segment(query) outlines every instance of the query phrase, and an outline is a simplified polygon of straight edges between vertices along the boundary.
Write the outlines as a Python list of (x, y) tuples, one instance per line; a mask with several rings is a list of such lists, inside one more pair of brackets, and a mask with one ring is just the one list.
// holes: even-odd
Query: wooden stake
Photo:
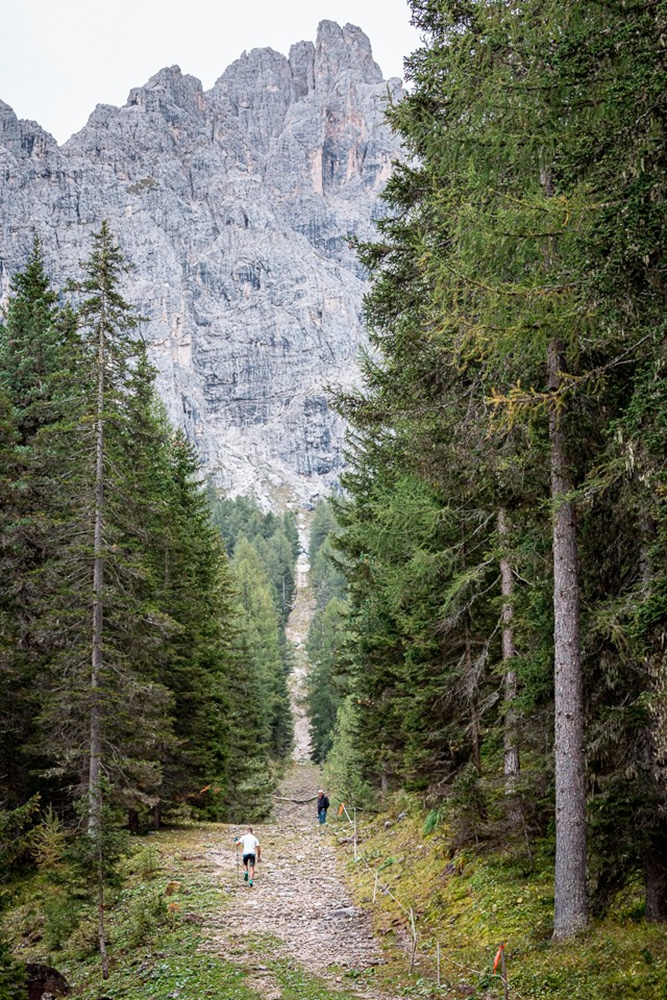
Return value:
[(436, 944), (437, 976), (437, 985), (440, 986), (441, 984), (441, 976), (440, 953), (440, 945), (438, 941)]
[(413, 939), (413, 944), (411, 956), (410, 967), (409, 971), (412, 973), (414, 967), (417, 947), (417, 934), (415, 925), (414, 912), (412, 908), (410, 908), (410, 920), (412, 929)]
[(504, 989), (504, 1000), (509, 1000), (509, 992), (506, 968), (505, 949), (503, 948), (501, 955), (501, 973)]
[(378, 881), (379, 876), (377, 870), (375, 873), (374, 887), (373, 896), (373, 904), (375, 904), (377, 895)]
[(353, 819), (354, 827), (354, 861), (357, 862), (357, 827), (356, 810), (355, 806), (353, 811), (354, 821)]

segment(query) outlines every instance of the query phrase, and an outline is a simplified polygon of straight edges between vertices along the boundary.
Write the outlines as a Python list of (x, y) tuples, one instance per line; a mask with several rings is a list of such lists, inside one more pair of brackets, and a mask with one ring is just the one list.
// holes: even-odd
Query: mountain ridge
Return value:
[(84, 127), (61, 146), (36, 123), (18, 120), (9, 106), (0, 102), (0, 295), (7, 297), (10, 276), (24, 264), (35, 233), (40, 239), (55, 283), (70, 277), (89, 246), (90, 234), (105, 217), (133, 268), (126, 294), (150, 320), (142, 330), (158, 373), (158, 387), (172, 421), (186, 430), (205, 466), (229, 493), (254, 493), (265, 506), (308, 501), (334, 487), (343, 464), (343, 422), (329, 408), (322, 385), (354, 383), (358, 349), (365, 341), (361, 307), (366, 278), (347, 243), (349, 237), (373, 238), (373, 220), (380, 212), (378, 197), (401, 150), (383, 118), (387, 101), (401, 99), (401, 80), (383, 80), (366, 35), (356, 26), (322, 21), (315, 42), (297, 41), (287, 57), (266, 47), (241, 54), (206, 92), (199, 80), (174, 66), (161, 69), (143, 86), (132, 88), (124, 107), (97, 104)]

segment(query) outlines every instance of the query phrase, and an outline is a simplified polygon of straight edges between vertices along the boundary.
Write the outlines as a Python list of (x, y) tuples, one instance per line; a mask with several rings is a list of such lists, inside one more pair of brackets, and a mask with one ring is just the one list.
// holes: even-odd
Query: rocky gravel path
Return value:
[(318, 824), (315, 799), (322, 780), (319, 768), (310, 762), (308, 721), (303, 703), (308, 666), (305, 644), (314, 602), (308, 584), (309, 567), (306, 549), (309, 521), (302, 513), (298, 522), (302, 548), (297, 567), (297, 594), (286, 632), (295, 652), (295, 664), (291, 679), (292, 708), (295, 721), (294, 761), (281, 785), (275, 808), (275, 822), (254, 828), (262, 846), (262, 860), (258, 866), (254, 888), (249, 888), (238, 872), (233, 837), (245, 829), (229, 827), (229, 846), (208, 847), (207, 859), (218, 882), (229, 895), (228, 904), (217, 916), (208, 917), (204, 929), (208, 950), (241, 963), (249, 972), (251, 986), (266, 1000), (281, 1000), (282, 994), (270, 964), (281, 959), (293, 960), (311, 976), (322, 977), (333, 992), (376, 1000), (389, 999), (356, 984), (344, 972), (368, 969), (382, 962), (381, 952), (372, 934), (370, 915), (355, 905), (345, 883), (337, 858), (333, 832)]
[(296, 565), (296, 592), (295, 601), (286, 626), (286, 636), (292, 648), (294, 658), (293, 667), (289, 680), (292, 712), (294, 723), (294, 744), (293, 757), (295, 761), (306, 764), (310, 762), (310, 743), (309, 720), (305, 707), (306, 688), (309, 664), (306, 648), (307, 637), (311, 619), (315, 608), (314, 598), (309, 583), (310, 566), (307, 548), (312, 518), (303, 511), (299, 511), (297, 523), (301, 548)]
[[(314, 801), (301, 806), (289, 801), (278, 801), (276, 822), (254, 828), (262, 846), (262, 861), (259, 865), (254, 887), (250, 889), (237, 874), (232, 838), (237, 831), (230, 826), (229, 848), (209, 849), (209, 859), (218, 869), (218, 881), (230, 895), (229, 903), (220, 915), (207, 920), (207, 950), (232, 958), (251, 969), (251, 985), (267, 1000), (279, 1000), (281, 993), (265, 963), (282, 958), (292, 958), (310, 974), (323, 977), (334, 987), (342, 982), (345, 971), (367, 969), (382, 962), (380, 951), (373, 937), (369, 914), (355, 905), (341, 875), (331, 833), (318, 827)], [(319, 770), (312, 764), (295, 764), (282, 784), (281, 795), (284, 799), (305, 799), (315, 794), (319, 780)], [(365, 989), (358, 990), (346, 981), (345, 992), (363, 997), (379, 997)]]

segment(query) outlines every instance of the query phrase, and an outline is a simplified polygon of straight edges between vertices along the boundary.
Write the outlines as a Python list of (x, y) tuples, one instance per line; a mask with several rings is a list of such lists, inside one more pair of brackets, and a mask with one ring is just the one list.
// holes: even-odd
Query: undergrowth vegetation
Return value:
[(110, 957), (110, 978), (103, 983), (97, 951), (96, 922), (93, 902), (83, 893), (76, 893), (76, 877), (58, 861), (12, 887), (13, 903), (5, 913), (4, 930), (12, 945), (14, 955), (24, 961), (43, 962), (55, 967), (70, 981), (73, 997), (94, 1000), (103, 995), (111, 1000), (149, 1000), (156, 997), (209, 997), (251, 1000), (258, 994), (244, 984), (244, 969), (201, 950), (204, 915), (224, 906), (224, 890), (194, 864), (193, 851), (200, 850), (202, 837), (219, 838), (219, 828), (194, 828), (157, 834), (139, 844), (119, 865), (117, 884), (107, 899), (106, 919)]
[[(482, 848), (469, 845), (455, 849), (447, 823), (438, 824), (407, 795), (396, 797), (392, 812), (358, 820), (358, 857), (355, 863), (351, 847), (346, 847), (349, 869), (358, 901), (373, 911), (376, 932), (386, 943), (388, 960), (381, 975), (387, 985), (403, 982), (402, 995), (432, 997), (466, 996), (486, 1000), (503, 997), (503, 982), (492, 966), (500, 944), (505, 943), (509, 997), (529, 1000), (662, 1000), (667, 994), (667, 941), (663, 927), (645, 922), (641, 884), (624, 888), (603, 920), (594, 921), (586, 934), (567, 942), (553, 943), (553, 845), (547, 841), (527, 846), (519, 841)], [(411, 942), (409, 909), (414, 911), (418, 943), (413, 977), (406, 977)], [(436, 946), (441, 946), (441, 988), (437, 987)]]

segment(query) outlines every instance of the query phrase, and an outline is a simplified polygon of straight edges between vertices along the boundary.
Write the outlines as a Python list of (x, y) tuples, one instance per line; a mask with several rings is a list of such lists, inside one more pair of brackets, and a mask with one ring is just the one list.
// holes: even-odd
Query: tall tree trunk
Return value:
[(96, 464), (94, 530), (93, 609), (93, 622), (91, 676), (90, 753), (89, 776), (89, 801), (88, 832), (97, 835), (101, 833), (102, 809), (101, 772), (102, 732), (101, 680), (103, 663), (102, 641), (103, 637), (103, 597), (104, 571), (103, 548), (104, 464), (104, 404), (105, 324), (100, 322), (98, 353), (98, 387), (96, 441)]
[(504, 763), (505, 793), (508, 798), (508, 819), (513, 827), (518, 826), (521, 820), (521, 807), (517, 795), (517, 783), (520, 772), (520, 764), (517, 734), (517, 716), (515, 704), (517, 692), (517, 677), (513, 662), (516, 652), (514, 643), (513, 618), (514, 577), (508, 556), (509, 546), (509, 529), (504, 508), (499, 508), (497, 522), (501, 550), (500, 565), (502, 605), (502, 644), (504, 679)]
[(469, 630), (466, 624), (465, 635), (465, 659), (467, 676), (468, 700), (470, 715), (470, 721), (471, 745), (473, 762), (477, 770), (481, 775), (480, 727), (477, 706), (477, 687), (473, 672), (474, 668)]
[[(648, 831), (644, 860), (646, 919), (652, 922), (667, 922), (667, 824), (659, 812)], [(649, 595), (653, 578), (653, 571), (650, 549), (656, 533), (656, 525), (652, 518), (644, 514), (640, 519), (641, 543), (639, 557), (640, 580), (644, 597)], [(655, 784), (654, 773), (657, 752), (654, 728), (655, 721), (653, 726), (648, 726), (644, 741), (645, 753), (644, 767), (649, 781)], [(647, 656), (644, 664), (648, 686), (655, 683), (655, 676), (650, 656)], [(654, 788), (656, 797), (660, 795), (660, 789)]]
[(646, 850), (644, 867), (645, 875), (646, 920), (653, 922), (667, 922), (667, 822), (656, 823), (656, 828), (651, 831), (649, 843)]
[[(588, 907), (586, 883), (586, 805), (583, 691), (580, 645), (580, 615), (576, 525), (574, 503), (568, 496), (574, 487), (567, 460), (566, 437), (555, 398), (549, 412), (549, 432), (551, 456), (551, 496), (553, 507), (554, 641), (556, 828), (554, 938), (571, 937), (588, 925)], [(548, 368), (549, 388), (554, 392), (561, 386), (563, 344), (554, 338), (548, 346)]]

